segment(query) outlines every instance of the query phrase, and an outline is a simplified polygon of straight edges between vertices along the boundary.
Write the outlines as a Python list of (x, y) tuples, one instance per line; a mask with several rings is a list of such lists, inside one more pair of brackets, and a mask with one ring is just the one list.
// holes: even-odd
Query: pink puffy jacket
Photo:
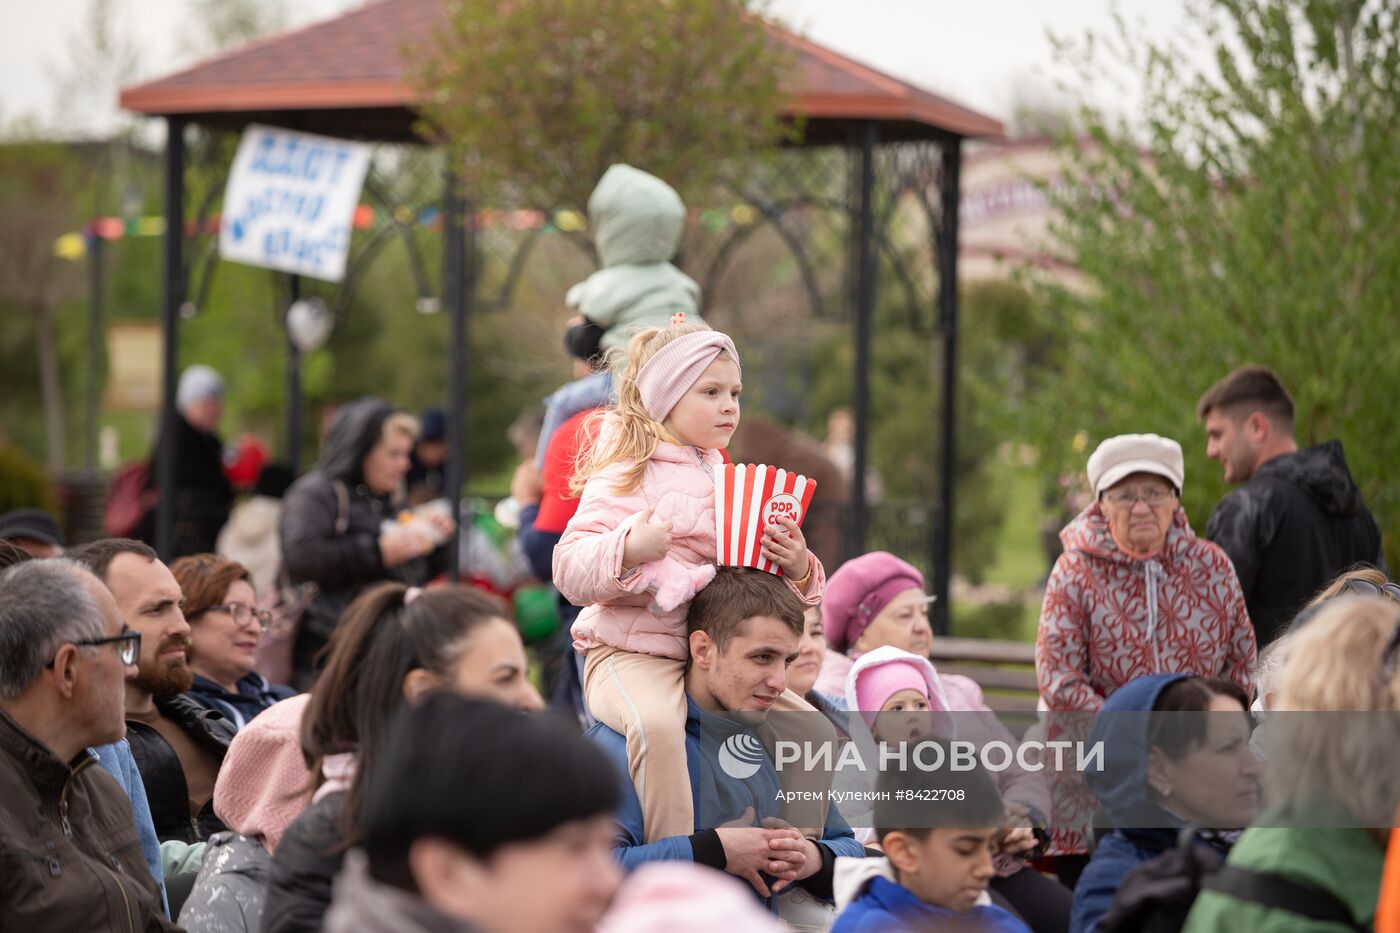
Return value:
[[(716, 563), (716, 547), (713, 469), (724, 462), (719, 452), (659, 442), (637, 489), (624, 495), (614, 489), (627, 464), (614, 464), (590, 478), (582, 492), (580, 504), (554, 551), (553, 579), (561, 594), (573, 604), (585, 607), (571, 629), (574, 648), (581, 653), (600, 644), (684, 661), (688, 657), (685, 606), (660, 616), (648, 611), (652, 596), (643, 589), (643, 574), (634, 573), (622, 580), (622, 561), (627, 522), (635, 513), (652, 508), (654, 523), (672, 523), (672, 558), (688, 566)], [(825, 572), (814, 556), (813, 580), (808, 584), (808, 594), (797, 593), (805, 607), (819, 604), (824, 588)]]

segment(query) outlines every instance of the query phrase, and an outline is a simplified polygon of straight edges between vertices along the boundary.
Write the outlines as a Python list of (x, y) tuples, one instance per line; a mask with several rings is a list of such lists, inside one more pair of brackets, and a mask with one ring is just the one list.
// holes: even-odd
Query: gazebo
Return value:
[[(855, 466), (851, 497), (850, 548), (855, 554), (864, 548), (868, 511), (865, 483), (872, 328), (888, 216), (876, 217), (876, 186), (921, 197), (931, 230), (925, 262), (937, 270), (936, 296), (928, 309), (943, 349), (938, 508), (934, 509), (928, 566), (936, 593), (947, 595), (952, 511), (957, 327), (957, 262), (959, 181), (963, 139), (1000, 138), (1000, 122), (883, 73), (792, 33), (774, 28), (772, 36), (795, 51), (801, 83), (788, 106), (788, 115), (803, 122), (802, 147), (843, 147), (849, 154), (849, 304), (855, 332)], [(167, 121), (163, 313), (164, 351), (162, 434), (169, 437), (174, 429), (178, 323), (187, 295), (186, 127), (236, 131), (253, 122), (383, 144), (422, 142), (414, 131), (417, 104), (400, 49), (427, 39), (444, 19), (444, 0), (379, 0), (327, 21), (253, 43), (169, 76), (122, 90), (119, 103), (127, 109)], [(464, 476), (465, 334), (474, 297), (475, 242), (463, 192), (447, 183), (442, 206), (443, 240), (442, 302), (453, 321), (448, 389), (450, 454), (446, 488), (460, 490)], [(292, 454), (299, 436), (298, 351), (288, 342), (288, 443)], [(169, 496), (160, 501), (158, 543), (165, 554), (174, 520)], [(157, 484), (166, 489), (174, 473), (172, 444), (156, 467)], [(946, 632), (947, 599), (936, 602), (935, 629)], [(901, 156), (879, 162), (881, 151)], [(776, 223), (772, 210), (759, 212)]]

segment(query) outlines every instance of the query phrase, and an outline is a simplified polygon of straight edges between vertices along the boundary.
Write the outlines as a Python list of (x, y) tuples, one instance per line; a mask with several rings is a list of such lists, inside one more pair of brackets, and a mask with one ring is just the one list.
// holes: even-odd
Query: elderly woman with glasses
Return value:
[[(1239, 581), (1223, 549), (1194, 534), (1178, 501), (1184, 478), (1183, 454), (1178, 442), (1152, 434), (1114, 436), (1102, 442), (1087, 462), (1088, 483), (1096, 499), (1059, 534), (1065, 548), (1048, 580), (1036, 641), (1036, 674), (1042, 705), (1052, 711), (1047, 727), (1052, 740), (1085, 740), (1092, 717), (1121, 686), (1149, 674), (1180, 674), (1232, 682), (1253, 697), (1256, 640)], [(1098, 803), (1083, 781), (1061, 772), (1051, 776), (1053, 808), (1050, 854), (1075, 855), (1088, 851), (1089, 823)]]
[(219, 711), (238, 728), (275, 703), (296, 693), (291, 687), (273, 685), (254, 670), (257, 651), (271, 618), (269, 611), (258, 608), (250, 573), (240, 564), (212, 554), (204, 554), (178, 559), (170, 568), (180, 586), (184, 598), (183, 611), (190, 628), (190, 668), (195, 676), (188, 695), (201, 705)]
[(1097, 712), (1106, 698), (1126, 682), (1147, 674), (1174, 673), (1232, 680), (1252, 696), (1256, 642), (1238, 579), (1227, 555), (1216, 545), (1194, 534), (1178, 501), (1185, 472), (1180, 444), (1153, 434), (1117, 436), (1104, 441), (1089, 459), (1087, 473), (1096, 499), (1060, 533), (1064, 549), (1048, 580), (1036, 641), (1036, 673), (1042, 700), (1053, 711)]

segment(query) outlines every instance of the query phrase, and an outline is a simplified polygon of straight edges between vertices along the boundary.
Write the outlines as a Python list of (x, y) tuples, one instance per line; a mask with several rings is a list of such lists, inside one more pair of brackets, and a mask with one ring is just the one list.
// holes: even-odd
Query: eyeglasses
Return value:
[[(1366, 579), (1353, 578), (1345, 581), (1334, 596), (1335, 598), (1350, 594), (1359, 596), (1383, 598), (1400, 603), (1400, 585), (1390, 582), (1378, 585)], [(1388, 683), (1393, 676), (1400, 659), (1400, 626), (1396, 626), (1381, 656), (1381, 673), (1383, 682)]]
[(270, 627), (272, 620), (272, 615), (270, 611), (253, 607), (242, 603), (209, 606), (204, 612), (222, 612), (231, 615), (235, 622), (240, 625), (245, 624), (251, 619), (256, 621), (261, 631), (266, 632)]
[[(1379, 585), (1365, 579), (1353, 578), (1345, 581), (1335, 596), (1349, 594), (1367, 597), (1378, 597), (1400, 602), (1400, 586), (1390, 582)], [(1381, 656), (1382, 660), (1381, 669), (1383, 682), (1388, 683), (1394, 674), (1400, 659), (1400, 626), (1397, 626)]]
[(1387, 598), (1400, 603), (1400, 585), (1389, 582), (1379, 585), (1368, 580), (1357, 578), (1353, 578), (1345, 581), (1336, 594), (1338, 596), (1349, 594), (1362, 596)]
[[(95, 639), (84, 639), (68, 643), (80, 647), (94, 647), (112, 643), (118, 643), (118, 654), (122, 664), (127, 667), (136, 663), (140, 653), (141, 632), (131, 629), (126, 629), (118, 635)], [(56, 658), (51, 660), (44, 666), (51, 669), (54, 665)]]
[(1165, 502), (1174, 497), (1172, 492), (1159, 489), (1150, 489), (1137, 492), (1114, 492), (1106, 493), (1104, 498), (1116, 506), (1134, 507), (1138, 501), (1142, 501), (1150, 507), (1154, 507)]

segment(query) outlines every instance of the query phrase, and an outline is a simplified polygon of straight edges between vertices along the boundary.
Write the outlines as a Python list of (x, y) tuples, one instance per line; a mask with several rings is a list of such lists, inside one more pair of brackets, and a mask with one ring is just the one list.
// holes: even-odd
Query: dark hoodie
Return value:
[(362, 462), (382, 436), (384, 421), (399, 410), (379, 399), (365, 398), (344, 405), (333, 419), (318, 466), (291, 486), (284, 498), (280, 534), (284, 565), (292, 583), (314, 583), (319, 590), (303, 615), (297, 634), (293, 659), (298, 685), (306, 689), (312, 669), (312, 659), (329, 638), (345, 608), (367, 587), (393, 579), (411, 585), (423, 585), (444, 568), (446, 550), (440, 547), (434, 554), (385, 568), (378, 545), (382, 522), (394, 516), (396, 504), (390, 496), (373, 494), (363, 481)]
[[(1105, 751), (1102, 771), (1086, 773), (1086, 781), (1117, 828), (1100, 841), (1075, 888), (1069, 933), (1092, 933), (1107, 912), (1124, 877), (1139, 864), (1157, 856), (1175, 846), (1183, 821), (1149, 797), (1147, 779), (1149, 716), (1163, 690), (1188, 674), (1157, 674), (1137, 678), (1120, 688), (1106, 701), (1093, 722), (1088, 746), (1102, 741)], [(1202, 842), (1219, 848), (1223, 845), (1219, 833), (1200, 837)]]
[[(215, 551), (218, 534), (228, 519), (234, 496), (223, 468), (223, 444), (215, 433), (203, 431), (191, 425), (182, 413), (177, 412), (175, 418), (175, 516), (169, 561), (184, 556)], [(138, 539), (155, 544), (157, 509), (152, 509), (143, 519), (136, 532)], [(152, 469), (147, 484), (148, 489), (154, 489), (163, 440), (157, 439), (151, 458)]]
[(1383, 568), (1380, 532), (1346, 466), (1340, 441), (1332, 442), (1277, 457), (1261, 464), (1249, 480), (1223, 498), (1209, 519), (1206, 536), (1223, 548), (1230, 557), (1240, 581), (1259, 648), (1265, 647), (1320, 588), (1357, 563), (1371, 563)]

